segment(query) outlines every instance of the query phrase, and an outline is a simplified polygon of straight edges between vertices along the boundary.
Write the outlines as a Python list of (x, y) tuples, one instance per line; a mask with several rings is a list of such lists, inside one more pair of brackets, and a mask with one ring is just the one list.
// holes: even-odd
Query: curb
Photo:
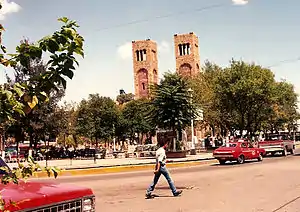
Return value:
[[(59, 177), (81, 176), (90, 175), (95, 175), (112, 173), (129, 172), (138, 171), (153, 170), (155, 165), (156, 164), (150, 163), (152, 164), (134, 165), (129, 165), (104, 167), (79, 169), (67, 169), (63, 170), (59, 173)], [(212, 164), (217, 162), (217, 160), (213, 158), (209, 158), (207, 159), (199, 160), (195, 161), (177, 162), (171, 162), (167, 164), (168, 168), (190, 167), (194, 166)], [(38, 172), (33, 175), (34, 178), (46, 178), (48, 177), (47, 172)]]

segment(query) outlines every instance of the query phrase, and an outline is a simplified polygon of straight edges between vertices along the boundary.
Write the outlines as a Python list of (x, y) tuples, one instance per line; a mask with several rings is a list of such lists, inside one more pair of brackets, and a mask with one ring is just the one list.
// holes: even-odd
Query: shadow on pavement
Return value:
[[(238, 166), (243, 165), (243, 164), (239, 164), (236, 162), (228, 162), (222, 165), (218, 163), (214, 164), (209, 165), (211, 166), (214, 167), (218, 167), (233, 166)], [(249, 164), (254, 163), (258, 161), (245, 161), (244, 163), (245, 164)]]
[[(161, 190), (170, 190), (169, 186), (156, 186), (156, 190), (160, 189)], [(186, 186), (176, 186), (176, 188), (181, 190), (188, 189), (190, 189)]]
[(292, 156), (300, 156), (300, 154), (295, 154)]

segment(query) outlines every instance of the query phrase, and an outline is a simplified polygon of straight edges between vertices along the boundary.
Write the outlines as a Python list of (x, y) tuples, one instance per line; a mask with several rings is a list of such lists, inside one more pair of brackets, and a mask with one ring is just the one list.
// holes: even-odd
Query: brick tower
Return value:
[(200, 65), (199, 44), (198, 38), (192, 31), (188, 34), (174, 35), (175, 52), (176, 62), (176, 72), (183, 76), (187, 77), (191, 77), (196, 75), (199, 73), (200, 69)]
[(153, 40), (147, 39), (148, 40), (136, 41), (132, 41), (133, 64), (134, 76), (135, 96), (137, 99), (142, 98), (148, 98), (149, 96), (150, 85), (158, 83), (158, 72), (157, 49), (157, 44)]

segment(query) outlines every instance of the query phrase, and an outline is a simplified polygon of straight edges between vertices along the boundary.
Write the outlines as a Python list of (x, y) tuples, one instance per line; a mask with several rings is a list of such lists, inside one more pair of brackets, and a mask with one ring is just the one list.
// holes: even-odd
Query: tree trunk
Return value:
[(1, 127), (0, 129), (0, 149), (1, 153), (3, 151), (5, 151), (5, 147), (4, 138), (5, 134), (3, 129)]
[(176, 130), (177, 129), (173, 128), (173, 150), (175, 153), (176, 149), (176, 141), (177, 135)]
[(29, 147), (32, 148), (33, 146), (33, 141), (34, 143), (33, 137), (33, 133), (30, 129), (29, 136), (29, 140), (30, 142)]
[[(66, 136), (64, 132), (63, 139), (63, 146), (66, 147)], [(46, 142), (46, 141), (45, 140), (45, 142)]]

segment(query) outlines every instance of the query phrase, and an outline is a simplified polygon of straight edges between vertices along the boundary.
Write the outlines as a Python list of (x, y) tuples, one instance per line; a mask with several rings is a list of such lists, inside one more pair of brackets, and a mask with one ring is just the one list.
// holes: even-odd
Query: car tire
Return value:
[(239, 164), (243, 164), (245, 160), (244, 156), (242, 155), (240, 155), (237, 159), (237, 163)]
[(259, 154), (258, 160), (259, 162), (263, 161), (263, 157), (262, 154)]
[(287, 156), (288, 153), (286, 148), (284, 148), (284, 150), (282, 152), (282, 156)]
[(220, 165), (225, 165), (226, 161), (227, 160), (219, 160)]

